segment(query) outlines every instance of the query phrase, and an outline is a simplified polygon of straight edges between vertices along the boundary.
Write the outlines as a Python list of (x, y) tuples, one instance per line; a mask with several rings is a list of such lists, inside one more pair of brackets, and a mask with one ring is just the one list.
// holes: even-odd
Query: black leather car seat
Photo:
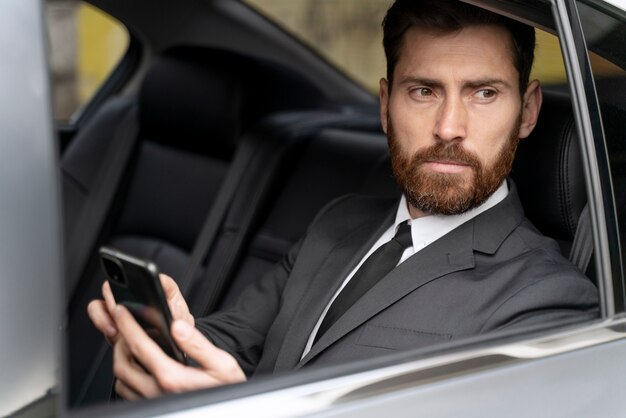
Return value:
[(587, 201), (585, 182), (580, 149), (570, 100), (568, 95), (556, 92), (544, 92), (544, 99), (538, 123), (531, 135), (520, 142), (511, 175), (516, 183), (527, 216), (542, 233), (557, 240), (564, 255), (568, 257), (577, 228), (579, 217)]
[[(393, 179), (389, 162), (387, 143), (376, 116), (366, 116), (355, 126), (341, 126), (322, 129), (313, 136), (283, 170), (270, 204), (262, 214), (229, 284), (217, 307), (224, 308), (233, 303), (244, 288), (258, 279), (276, 263), (302, 235), (319, 210), (333, 199), (349, 193), (361, 193), (379, 196), (399, 196), (400, 192)], [(210, 313), (211, 309), (204, 309), (203, 314)]]

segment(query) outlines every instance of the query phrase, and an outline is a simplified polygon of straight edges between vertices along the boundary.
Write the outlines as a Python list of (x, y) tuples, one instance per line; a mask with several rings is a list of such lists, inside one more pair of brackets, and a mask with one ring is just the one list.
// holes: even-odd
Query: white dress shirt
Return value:
[(407, 221), (411, 227), (412, 245), (404, 251), (398, 265), (430, 244), (471, 219), (502, 201), (508, 194), (507, 182), (505, 180), (502, 185), (481, 205), (464, 213), (457, 215), (430, 215), (415, 219), (411, 218), (405, 196), (401, 198), (397, 211), (394, 223), (385, 231), (356, 266), (349, 274), (331, 299), (322, 313), (312, 332), (302, 355), (302, 359), (310, 350), (318, 330), (326, 314), (334, 300), (370, 255), (380, 247), (391, 240), (395, 235), (400, 224)]

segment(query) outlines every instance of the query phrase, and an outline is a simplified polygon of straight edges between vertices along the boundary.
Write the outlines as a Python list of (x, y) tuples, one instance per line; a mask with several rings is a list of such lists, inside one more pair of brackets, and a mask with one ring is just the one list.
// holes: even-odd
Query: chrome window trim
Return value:
[(609, 233), (609, 226), (612, 231), (617, 231), (616, 214), (612, 198), (612, 185), (597, 97), (593, 77), (581, 26), (575, 4), (575, 0), (555, 0), (553, 10), (556, 22), (567, 75), (572, 93), (572, 103), (574, 111), (576, 127), (582, 151), (587, 193), (591, 217), (594, 243), (594, 254), (600, 294), (602, 315), (606, 318), (624, 311), (623, 287), (620, 260), (619, 240), (614, 233)]

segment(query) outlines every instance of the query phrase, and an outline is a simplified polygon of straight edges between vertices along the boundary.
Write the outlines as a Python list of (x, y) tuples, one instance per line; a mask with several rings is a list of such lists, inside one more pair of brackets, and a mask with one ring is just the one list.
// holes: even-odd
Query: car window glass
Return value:
[[(385, 76), (386, 72), (385, 58), (382, 46), (382, 36), (381, 23), (386, 11), (391, 4), (392, 0), (343, 0), (339, 2), (331, 0), (243, 0), (311, 48), (374, 94), (378, 94), (380, 78)], [(565, 83), (566, 78), (564, 66), (557, 37), (537, 29), (537, 39), (536, 60), (532, 76), (542, 81), (545, 85)]]
[(604, 133), (609, 157), (622, 248), (626, 248), (626, 135), (623, 128), (626, 124), (626, 42), (626, 23), (622, 20), (599, 11), (580, 1), (578, 7), (587, 44), (590, 51), (590, 59), (599, 100)]
[(66, 0), (47, 0), (45, 13), (50, 49), (50, 63), (52, 74), (53, 100), (53, 109), (55, 120), (66, 123), (85, 104), (89, 101), (113, 71), (127, 50), (129, 43), (129, 36), (125, 27), (108, 15), (86, 3)]
[(386, 68), (382, 44), (381, 20), (393, 0), (343, 0), (339, 2), (331, 0), (244, 0), (250, 5), (272, 20), (347, 74), (370, 91), (377, 92), (380, 78), (385, 74)]
[(566, 75), (558, 38), (552, 34), (536, 29), (536, 39), (535, 60), (532, 71), (531, 79), (535, 78), (540, 80), (543, 85), (563, 84), (566, 83)]

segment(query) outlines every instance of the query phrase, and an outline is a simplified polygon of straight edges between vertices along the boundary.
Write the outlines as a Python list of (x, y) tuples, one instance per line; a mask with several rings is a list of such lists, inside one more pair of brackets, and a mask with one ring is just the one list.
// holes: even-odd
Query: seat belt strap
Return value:
[(588, 266), (593, 252), (593, 240), (589, 208), (589, 204), (587, 203), (580, 214), (577, 227), (569, 257), (570, 261), (579, 268), (582, 272), (586, 272)]
[(105, 154), (91, 189), (94, 193), (89, 195), (80, 213), (67, 245), (68, 252), (66, 273), (69, 295), (74, 293), (95, 246), (106, 216), (110, 209), (112, 202), (137, 140), (139, 128), (138, 115), (138, 107), (134, 104), (125, 115), (116, 129), (112, 141)]
[(253, 144), (247, 141), (242, 141), (237, 148), (232, 164), (220, 188), (215, 201), (196, 239), (189, 262), (180, 282), (179, 287), (183, 296), (188, 296), (199, 270), (210, 250), (216, 238), (241, 179), (248, 165), (254, 154), (255, 148)]

